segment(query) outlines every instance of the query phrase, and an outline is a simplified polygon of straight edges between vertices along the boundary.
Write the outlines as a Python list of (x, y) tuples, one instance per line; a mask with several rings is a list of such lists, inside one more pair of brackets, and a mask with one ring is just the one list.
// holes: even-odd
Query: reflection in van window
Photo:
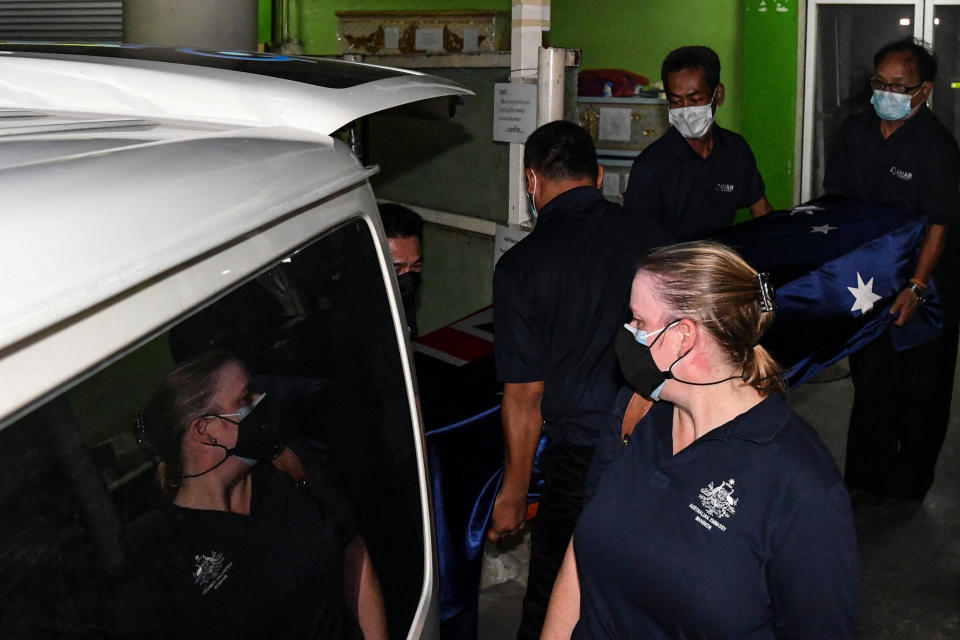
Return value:
[(0, 433), (0, 572), (0, 637), (211, 637), (405, 637), (423, 589), (423, 525), (413, 430), (394, 325), (373, 240), (366, 224), (358, 220), (324, 236)]

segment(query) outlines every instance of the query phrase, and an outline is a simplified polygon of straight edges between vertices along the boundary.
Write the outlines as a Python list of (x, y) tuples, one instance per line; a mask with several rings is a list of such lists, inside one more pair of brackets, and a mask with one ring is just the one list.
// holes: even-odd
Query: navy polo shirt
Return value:
[(624, 207), (630, 215), (651, 217), (662, 224), (678, 240), (688, 240), (730, 226), (738, 209), (751, 206), (764, 197), (765, 187), (752, 151), (742, 136), (714, 124), (712, 130), (714, 137), (714, 146), (709, 156), (704, 158), (694, 151), (684, 137), (673, 127), (641, 153), (633, 163), (624, 197)]
[(540, 212), (534, 231), (499, 258), (494, 272), (495, 357), (499, 380), (509, 383), (545, 382), (541, 408), (547, 434), (575, 445), (593, 446), (601, 426), (606, 422), (621, 380), (612, 344), (616, 329), (625, 321), (630, 286), (638, 261), (653, 247), (671, 243), (658, 224), (652, 223), (640, 228), (618, 205), (606, 201), (594, 187), (580, 187), (564, 192), (549, 202)]
[(596, 492), (583, 511), (574, 535), (581, 594), (580, 618), (572, 638), (729, 638), (733, 639), (814, 638), (856, 638), (859, 562), (848, 494), (832, 458), (810, 426), (790, 411), (780, 395), (771, 396), (731, 421), (707, 433), (674, 456), (672, 452), (673, 405), (658, 401), (634, 430), (629, 446), (619, 445), (620, 422), (633, 390), (623, 389), (617, 397), (615, 416), (598, 446), (596, 463), (604, 465)]
[(834, 142), (825, 169), (824, 187), (827, 192), (889, 205), (910, 207), (927, 217), (928, 223), (952, 227), (935, 273), (945, 306), (955, 311), (960, 307), (960, 292), (955, 281), (960, 270), (960, 242), (955, 229), (960, 211), (960, 150), (954, 137), (924, 104), (885, 141), (880, 130), (880, 119), (873, 110), (853, 115), (845, 120)]

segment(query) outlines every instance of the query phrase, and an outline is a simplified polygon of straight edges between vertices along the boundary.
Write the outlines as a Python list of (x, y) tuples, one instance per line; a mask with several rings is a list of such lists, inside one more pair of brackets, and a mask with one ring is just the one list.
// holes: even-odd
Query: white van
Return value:
[(331, 134), (366, 114), (421, 100), (470, 94), (452, 81), (411, 72), (346, 62), (222, 51), (0, 44), (0, 576), (0, 638), (109, 637), (123, 634), (112, 626), (111, 593), (132, 549), (142, 540), (159, 505), (154, 462), (136, 446), (132, 421), (162, 377), (178, 363), (210, 350), (226, 350), (243, 361), (255, 382), (299, 403), (301, 430), (349, 505), (380, 578), (391, 637), (436, 638), (437, 584), (422, 433), (399, 294), (368, 177), (376, 172)]

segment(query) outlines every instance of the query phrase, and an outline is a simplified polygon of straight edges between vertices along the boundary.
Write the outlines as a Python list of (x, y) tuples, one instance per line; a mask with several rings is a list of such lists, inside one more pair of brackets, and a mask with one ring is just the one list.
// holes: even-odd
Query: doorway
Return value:
[(810, 0), (807, 5), (806, 58), (804, 71), (803, 134), (801, 165), (801, 202), (823, 194), (824, 167), (831, 143), (841, 124), (848, 116), (868, 108), (871, 91), (867, 80), (874, 70), (872, 57), (883, 45), (891, 41), (912, 36), (932, 45), (940, 66), (930, 101), (934, 114), (957, 136), (960, 129), (960, 0), (870, 0), (866, 1)]

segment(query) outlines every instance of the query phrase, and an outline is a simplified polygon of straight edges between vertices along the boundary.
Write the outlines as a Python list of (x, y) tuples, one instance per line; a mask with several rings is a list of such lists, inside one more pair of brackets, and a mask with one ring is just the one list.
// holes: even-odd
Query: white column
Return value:
[[(539, 62), (539, 53), (542, 42), (542, 32), (549, 29), (550, 0), (513, 0), (512, 7), (511, 52), (511, 82), (525, 82), (532, 83), (537, 81)], [(525, 181), (523, 170), (523, 144), (510, 143), (509, 182), (509, 211), (508, 220), (510, 224), (531, 224), (530, 215), (527, 205)]]
[(550, 47), (539, 49), (538, 92), (538, 109), (537, 122), (538, 126), (563, 118), (564, 94), (564, 75), (567, 49)]

